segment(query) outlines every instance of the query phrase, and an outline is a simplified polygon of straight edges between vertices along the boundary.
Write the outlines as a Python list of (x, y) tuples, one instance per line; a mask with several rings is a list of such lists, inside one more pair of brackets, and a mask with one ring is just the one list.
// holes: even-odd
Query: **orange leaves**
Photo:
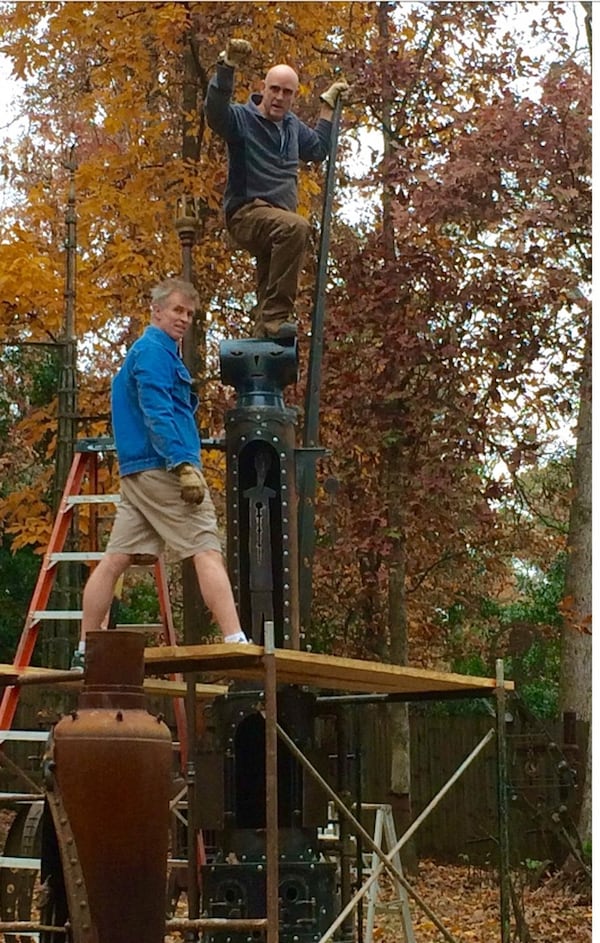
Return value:
[(12, 536), (12, 547), (14, 551), (26, 546), (35, 546), (41, 553), (45, 550), (52, 527), (52, 516), (50, 507), (41, 497), (51, 481), (51, 475), (46, 471), (35, 483), (8, 494), (5, 498), (0, 499), (0, 529)]
[(48, 244), (38, 233), (28, 232), (20, 225), (14, 225), (12, 232), (12, 241), (0, 241), (0, 333), (13, 337), (17, 336), (18, 326), (30, 329), (34, 338), (41, 339), (58, 330), (62, 314), (62, 283), (57, 274), (53, 259), (48, 250)]
[[(500, 943), (499, 885), (496, 872), (457, 865), (440, 864), (430, 860), (422, 860), (416, 877), (407, 875), (408, 880), (452, 935), (462, 943)], [(591, 943), (591, 908), (577, 893), (557, 892), (550, 879), (533, 890), (525, 886), (520, 904), (531, 939), (551, 943)], [(376, 909), (374, 939), (380, 943), (398, 943), (404, 936), (399, 909), (390, 899), (392, 891), (387, 878), (383, 880), (384, 890), (381, 905)], [(411, 901), (412, 922), (415, 938), (421, 943), (438, 943), (442, 938), (435, 924)], [(523, 877), (513, 873), (512, 878), (518, 886)], [(511, 940), (516, 930), (513, 917), (511, 921)]]
[(564, 619), (566, 627), (571, 630), (582, 635), (592, 635), (592, 612), (581, 612), (575, 598), (571, 595), (566, 595), (559, 604), (559, 609)]

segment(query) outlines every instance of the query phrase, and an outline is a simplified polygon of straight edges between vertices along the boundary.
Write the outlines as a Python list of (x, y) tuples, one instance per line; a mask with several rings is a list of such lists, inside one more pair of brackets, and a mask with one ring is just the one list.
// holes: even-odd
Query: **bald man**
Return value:
[(214, 76), (209, 83), (205, 106), (207, 124), (228, 143), (228, 177), (224, 200), (226, 226), (234, 242), (251, 253), (256, 259), (256, 282), (257, 304), (254, 310), (253, 336), (285, 341), (294, 338), (297, 332), (295, 305), (299, 276), (310, 231), (309, 222), (297, 213), (297, 188), (299, 160), (321, 162), (328, 155), (333, 111), (338, 97), (348, 86), (344, 81), (335, 82), (321, 97), (322, 107), (315, 128), (308, 127), (291, 111), (300, 84), (296, 72), (287, 64), (279, 64), (270, 69), (261, 84), (261, 92), (252, 94), (246, 104), (231, 104), (235, 68), (243, 63), (251, 52), (251, 45), (243, 40), (229, 40), (226, 52), (221, 54)]

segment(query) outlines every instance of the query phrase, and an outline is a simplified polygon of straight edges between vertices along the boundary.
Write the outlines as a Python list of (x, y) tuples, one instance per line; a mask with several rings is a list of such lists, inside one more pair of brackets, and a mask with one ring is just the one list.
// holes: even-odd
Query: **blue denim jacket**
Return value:
[(200, 467), (200, 440), (194, 416), (199, 401), (191, 389), (191, 375), (179, 355), (176, 341), (158, 327), (151, 324), (129, 350), (122, 366), (113, 379), (111, 393), (113, 430), (121, 477), (150, 469), (164, 468), (168, 470), (185, 461)]

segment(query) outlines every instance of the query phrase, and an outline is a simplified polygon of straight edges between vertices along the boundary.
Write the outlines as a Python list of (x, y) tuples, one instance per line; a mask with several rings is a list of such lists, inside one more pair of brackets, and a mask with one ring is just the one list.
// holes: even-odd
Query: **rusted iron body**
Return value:
[[(165, 923), (165, 900), (172, 759), (171, 735), (164, 721), (148, 712), (142, 688), (144, 673), (144, 636), (128, 631), (91, 632), (87, 639), (85, 684), (76, 711), (60, 720), (54, 730), (53, 785), (61, 800), (67, 822), (53, 814), (67, 892), (67, 906), (75, 930), (74, 912), (85, 908), (76, 881), (70, 889), (68, 878), (69, 862), (75, 854), (81, 868), (92, 927), (91, 935), (83, 931), (73, 937), (74, 943), (97, 939), (97, 943), (130, 943), (133, 939), (151, 943), (163, 943)], [(63, 827), (70, 830), (74, 844), (64, 839)]]
[[(293, 687), (277, 688), (274, 665), (269, 660), (266, 625), (276, 648), (300, 649), (299, 578), (297, 505), (303, 467), (295, 440), (296, 410), (285, 406), (282, 391), (297, 379), (298, 355), (296, 342), (278, 344), (269, 340), (241, 340), (221, 343), (221, 378), (237, 390), (237, 405), (226, 414), (228, 497), (228, 564), (242, 623), (254, 642), (265, 645), (265, 683), (261, 691), (253, 681), (218, 699), (206, 711), (206, 726), (197, 746), (194, 806), (197, 827), (214, 834), (216, 847), (209, 863), (202, 868), (203, 913), (208, 918), (268, 917), (270, 943), (308, 943), (318, 938), (333, 916), (336, 894), (335, 864), (323, 861), (318, 849), (317, 826), (327, 824), (326, 801), (287, 749), (277, 744), (276, 721), (315, 759), (314, 697)], [(206, 943), (246, 943), (248, 937), (242, 933), (211, 932)], [(262, 934), (252, 937), (258, 943), (266, 937)]]
[(271, 620), (275, 627), (275, 643), (278, 648), (299, 648), (297, 507), (295, 426), (297, 411), (284, 405), (282, 390), (297, 379), (297, 349), (295, 343), (288, 346), (266, 340), (222, 341), (221, 348), (221, 376), (225, 384), (234, 386), (238, 394), (236, 406), (226, 414), (228, 522), (228, 567), (242, 623), (255, 642), (263, 645), (263, 623)]
[[(258, 917), (265, 915), (267, 864), (270, 852), (266, 826), (269, 783), (266, 776), (264, 691), (237, 691), (216, 699), (205, 711), (205, 727), (197, 752), (196, 814), (198, 826), (213, 833), (216, 849), (213, 860), (202, 868), (203, 910), (205, 917), (220, 918)], [(317, 827), (327, 823), (327, 798), (311, 776), (307, 775), (288, 749), (279, 742), (277, 753), (279, 943), (308, 943), (318, 938), (336, 914), (336, 865), (323, 860), (318, 848)], [(315, 736), (315, 695), (287, 685), (277, 692), (277, 716), (281, 725), (315, 765), (324, 770), (326, 762)], [(207, 935), (207, 943), (245, 943), (247, 936), (238, 932), (212, 932)]]

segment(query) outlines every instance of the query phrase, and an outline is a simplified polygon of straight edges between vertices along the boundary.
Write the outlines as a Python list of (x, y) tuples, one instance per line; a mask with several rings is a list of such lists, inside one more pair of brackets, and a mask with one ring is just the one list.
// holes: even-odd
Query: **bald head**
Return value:
[(262, 85), (262, 99), (258, 107), (263, 115), (271, 121), (281, 121), (291, 108), (298, 89), (299, 82), (297, 73), (289, 66), (285, 64), (280, 64), (271, 68), (266, 75)]

